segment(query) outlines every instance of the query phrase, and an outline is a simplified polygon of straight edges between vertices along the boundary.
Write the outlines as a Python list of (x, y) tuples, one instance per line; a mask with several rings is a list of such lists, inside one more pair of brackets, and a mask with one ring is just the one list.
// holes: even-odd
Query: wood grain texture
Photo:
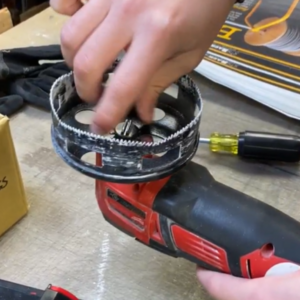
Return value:
[[(171, 300), (206, 300), (210, 299), (195, 278), (195, 265), (180, 259), (173, 259), (146, 248), (112, 227), (104, 221), (95, 201), (93, 180), (78, 174), (63, 163), (54, 152), (50, 140), (50, 128), (51, 120), (49, 114), (29, 106), (11, 119), (11, 127), (16, 149), (19, 159), (30, 206), (30, 214), (0, 240), (0, 276), (8, 280), (12, 280), (42, 288), (50, 282), (68, 289), (77, 294), (83, 300), (122, 300), (126, 299), (137, 300), (142, 299)], [(208, 167), (217, 180), (273, 205), (300, 220), (299, 198), (300, 190), (298, 166), (275, 166), (241, 161), (235, 157), (212, 155), (205, 146), (201, 146), (194, 160)], [(283, 116), (250, 100), (194, 74), (193, 76), (201, 88), (204, 100), (204, 108), (200, 130), (203, 137), (214, 131), (236, 132), (244, 130), (261, 130), (288, 133), (300, 133), (300, 124)], [(0, 47), (5, 48), (30, 45), (50, 44), (59, 42), (59, 31), (66, 18), (55, 14), (50, 8), (42, 13), (0, 36)]]

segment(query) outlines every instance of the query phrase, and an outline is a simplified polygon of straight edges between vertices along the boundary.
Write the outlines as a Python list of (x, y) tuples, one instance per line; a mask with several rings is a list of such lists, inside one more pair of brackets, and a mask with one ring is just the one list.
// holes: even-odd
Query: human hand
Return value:
[(300, 290), (300, 271), (298, 271), (285, 275), (272, 276), (254, 279), (246, 279), (234, 277), (230, 275), (218, 273), (201, 269), (200, 268), (197, 272), (198, 279), (203, 286), (214, 299), (219, 300), (295, 300), (299, 300)]
[[(79, 0), (51, 0), (50, 5), (59, 13), (72, 16), (64, 26), (61, 35), (61, 46), (66, 63), (73, 69), (76, 87), (79, 95), (84, 101), (91, 103), (97, 103), (93, 129), (103, 134), (109, 131), (125, 118), (129, 111), (135, 106), (140, 117), (146, 123), (151, 122), (154, 108), (159, 94), (180, 77), (192, 71), (200, 62), (215, 38), (236, 0), (142, 0), (90, 0), (83, 6)], [(100, 84), (105, 71), (125, 48), (126, 54), (116, 71), (108, 87), (103, 92)]]

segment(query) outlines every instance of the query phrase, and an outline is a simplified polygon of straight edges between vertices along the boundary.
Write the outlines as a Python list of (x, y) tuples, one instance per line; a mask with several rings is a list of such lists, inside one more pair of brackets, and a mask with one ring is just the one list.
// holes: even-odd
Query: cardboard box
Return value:
[(2, 8), (4, 9), (0, 9), (0, 34), (12, 28), (13, 26), (13, 24), (10, 12), (9, 11), (7, 8)]
[(23, 217), (28, 213), (28, 204), (26, 199), (24, 187), (18, 162), (11, 134), (8, 118), (0, 114), (0, 236), (8, 230)]

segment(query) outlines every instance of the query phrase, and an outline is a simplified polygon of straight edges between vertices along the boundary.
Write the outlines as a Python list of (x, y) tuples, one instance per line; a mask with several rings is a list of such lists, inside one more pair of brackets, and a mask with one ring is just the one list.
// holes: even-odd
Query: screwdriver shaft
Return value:
[(210, 139), (208, 138), (199, 138), (199, 143), (203, 143), (208, 144), (210, 143)]

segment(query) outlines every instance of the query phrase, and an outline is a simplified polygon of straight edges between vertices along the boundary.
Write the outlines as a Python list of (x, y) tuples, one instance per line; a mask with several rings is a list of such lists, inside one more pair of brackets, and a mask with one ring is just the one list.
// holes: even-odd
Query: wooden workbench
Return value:
[[(31, 206), (29, 215), (3, 237), (0, 241), (0, 277), (43, 288), (49, 283), (60, 285), (78, 294), (81, 299), (90, 300), (129, 300), (151, 299), (162, 300), (168, 299), (177, 300), (187, 299), (194, 300), (209, 300), (195, 279), (195, 266), (183, 260), (169, 258), (144, 247), (106, 223), (98, 209), (94, 195), (94, 182), (90, 179), (80, 175), (64, 164), (53, 151), (50, 139), (50, 114), (28, 106), (11, 119), (11, 126), (29, 201)], [(243, 162), (234, 157), (211, 155), (204, 145), (199, 149), (195, 160), (208, 167), (215, 178), (224, 183), (269, 203), (300, 220), (300, 208), (299, 204), (300, 186), (298, 166), (269, 166), (256, 163)], [(300, 124), (237, 94), (218, 86), (195, 74), (203, 95), (205, 103), (201, 126), (201, 132), (204, 137), (213, 131), (236, 132), (246, 130), (261, 130), (288, 133), (300, 133)], [(59, 43), (59, 32), (66, 18), (57, 15), (50, 8), (0, 36), (0, 48), (8, 48)]]

